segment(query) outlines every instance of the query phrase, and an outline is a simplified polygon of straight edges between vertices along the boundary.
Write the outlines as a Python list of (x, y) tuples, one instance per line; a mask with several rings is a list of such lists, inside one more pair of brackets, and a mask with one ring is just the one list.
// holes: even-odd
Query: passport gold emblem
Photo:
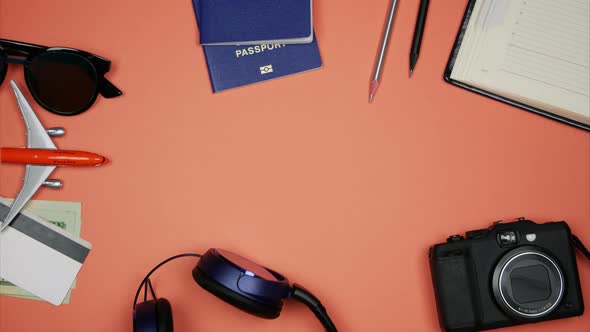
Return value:
[(273, 72), (273, 68), (272, 65), (265, 65), (260, 67), (260, 72), (262, 75), (266, 74), (271, 73)]

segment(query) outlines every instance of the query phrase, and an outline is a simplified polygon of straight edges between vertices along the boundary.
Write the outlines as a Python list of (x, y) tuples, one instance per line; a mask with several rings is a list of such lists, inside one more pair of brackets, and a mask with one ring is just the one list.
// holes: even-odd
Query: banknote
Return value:
[[(64, 202), (37, 200), (33, 200), (24, 208), (29, 212), (39, 216), (51, 223), (79, 237), (81, 228), (81, 203), (77, 202)], [(1, 278), (0, 279), (0, 295), (43, 301), (43, 300)], [(70, 301), (71, 289), (75, 288), (75, 280), (70, 290), (62, 303), (67, 305)], [(11, 205), (13, 200), (0, 197), (0, 201)]]

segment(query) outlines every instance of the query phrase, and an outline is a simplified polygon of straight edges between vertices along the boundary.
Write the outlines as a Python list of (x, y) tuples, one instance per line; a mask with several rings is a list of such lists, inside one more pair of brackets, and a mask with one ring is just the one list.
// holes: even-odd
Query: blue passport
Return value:
[(198, 9), (200, 16), (199, 30), (200, 34), (200, 44), (205, 45), (243, 45), (309, 43), (313, 38), (312, 0), (199, 0)]
[[(269, 80), (310, 70), (321, 68), (322, 62), (316, 38), (309, 44), (269, 44), (234, 46), (211, 46), (203, 45), (213, 91), (218, 92), (246, 85)], [(198, 3), (203, 0), (193, 0), (193, 5), (197, 22), (200, 26), (200, 19)]]

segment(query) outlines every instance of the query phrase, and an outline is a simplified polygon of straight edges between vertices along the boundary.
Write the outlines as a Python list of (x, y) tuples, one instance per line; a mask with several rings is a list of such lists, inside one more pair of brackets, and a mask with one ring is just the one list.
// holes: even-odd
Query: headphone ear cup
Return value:
[(167, 299), (163, 298), (159, 298), (156, 302), (155, 307), (156, 311), (157, 331), (160, 332), (173, 332), (173, 320), (171, 304)]
[(152, 300), (147, 301), (136, 304), (134, 309), (133, 322), (133, 332), (150, 332), (157, 331), (157, 318), (156, 301)]
[(274, 319), (279, 317), (282, 307), (282, 302), (278, 302), (278, 306), (272, 306), (258, 302), (233, 291), (233, 290), (227, 288), (204, 273), (197, 268), (193, 269), (193, 278), (200, 286), (212, 294), (226, 302), (240, 309), (256, 316), (268, 319)]

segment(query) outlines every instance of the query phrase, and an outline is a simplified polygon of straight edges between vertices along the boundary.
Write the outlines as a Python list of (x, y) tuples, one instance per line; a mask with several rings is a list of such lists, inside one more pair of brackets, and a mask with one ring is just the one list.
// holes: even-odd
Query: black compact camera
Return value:
[(565, 221), (540, 224), (521, 218), (515, 222), (505, 223), (499, 222), (490, 228), (466, 232), (466, 236), (454, 235), (448, 238), (446, 243), (438, 244), (430, 249), (430, 263), (435, 294), (441, 327), (446, 331), (476, 331), (563, 318), (582, 315), (584, 308), (583, 301), (571, 232)]

